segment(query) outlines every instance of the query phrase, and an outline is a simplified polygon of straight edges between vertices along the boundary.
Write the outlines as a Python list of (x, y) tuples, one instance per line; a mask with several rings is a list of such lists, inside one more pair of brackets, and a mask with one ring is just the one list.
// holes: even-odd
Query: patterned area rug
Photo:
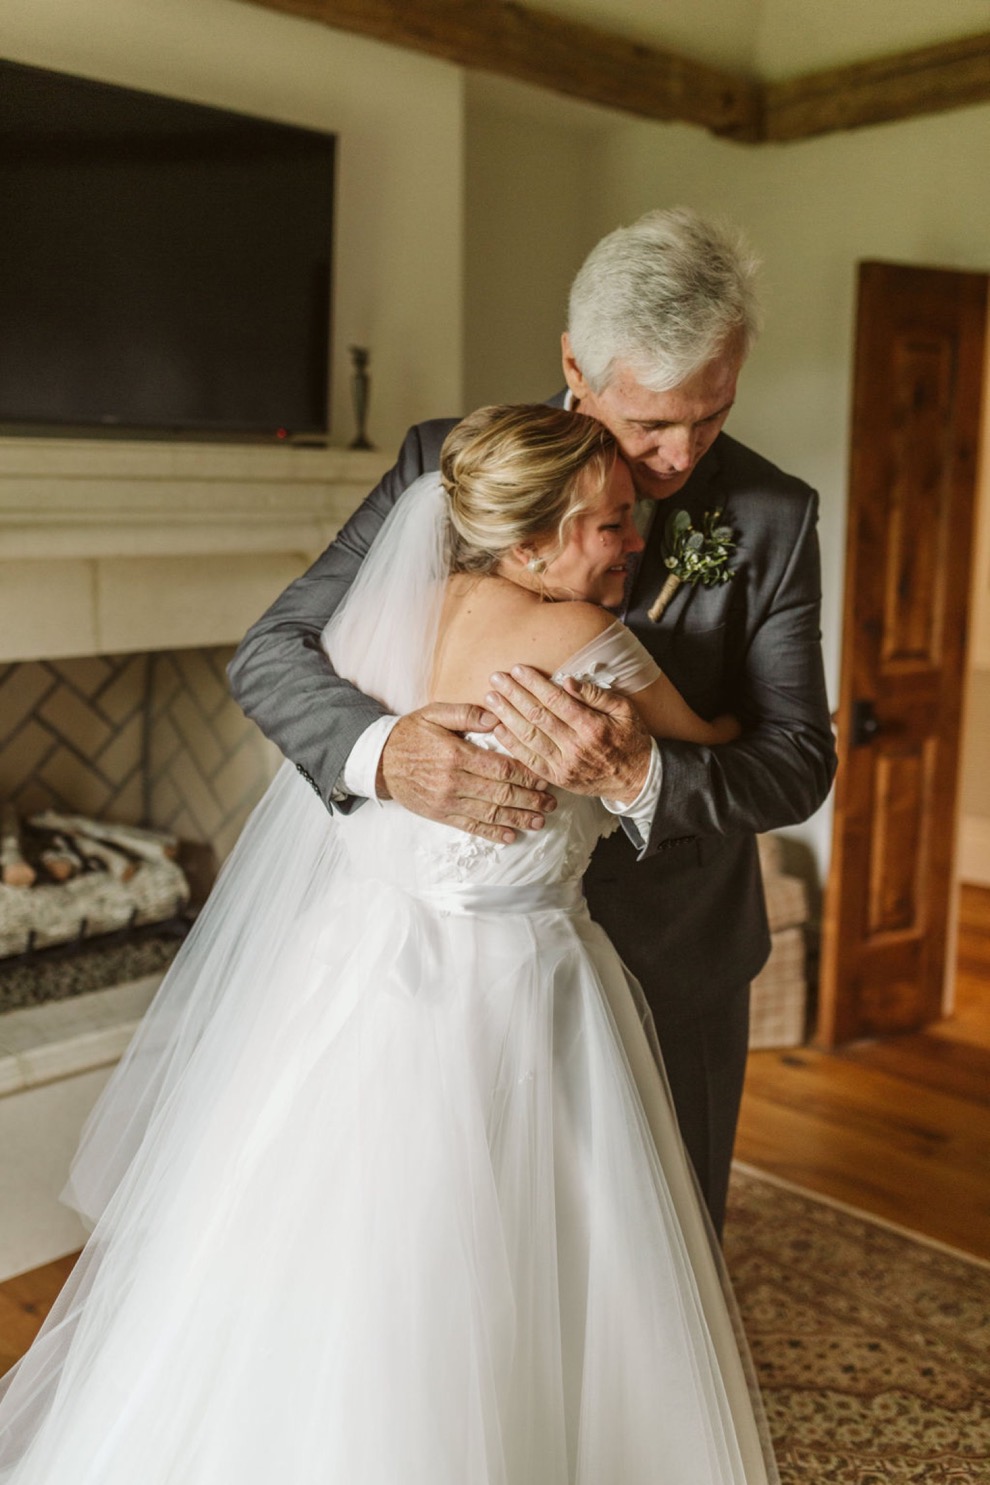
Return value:
[(990, 1485), (990, 1264), (967, 1258), (738, 1166), (734, 1172), (726, 1234), (726, 1256), (758, 1373), (784, 1485)]

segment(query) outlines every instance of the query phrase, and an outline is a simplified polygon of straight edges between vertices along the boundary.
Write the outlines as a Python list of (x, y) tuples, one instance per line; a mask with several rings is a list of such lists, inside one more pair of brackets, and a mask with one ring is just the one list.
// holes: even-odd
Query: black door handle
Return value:
[(853, 702), (852, 723), (852, 747), (866, 746), (873, 741), (882, 728), (876, 716), (873, 701), (865, 699), (860, 699)]

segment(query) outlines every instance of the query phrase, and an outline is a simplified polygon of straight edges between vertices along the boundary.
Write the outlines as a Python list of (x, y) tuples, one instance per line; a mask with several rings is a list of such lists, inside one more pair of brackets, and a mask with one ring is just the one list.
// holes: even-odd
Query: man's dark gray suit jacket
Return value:
[[(822, 803), (831, 785), (835, 762), (819, 645), (820, 582), (815, 492), (723, 433), (700, 462), (683, 490), (661, 504), (631, 589), (626, 621), (696, 711), (709, 718), (728, 709), (740, 718), (744, 730), (738, 741), (715, 748), (661, 740), (663, 785), (649, 841), (638, 850), (621, 831), (600, 843), (585, 882), (590, 907), (645, 988), (659, 1023), (667, 1025), (716, 1008), (720, 995), (750, 980), (766, 960), (769, 940), (754, 834), (804, 820)], [(307, 573), (294, 582), (247, 634), (228, 669), (233, 693), (242, 708), (299, 768), (329, 808), (354, 808), (358, 800), (332, 801), (343, 766), (359, 734), (386, 709), (335, 675), (320, 645), (321, 634), (393, 502), (421, 473), (438, 469), (440, 447), (454, 420), (424, 422), (408, 432), (396, 464)], [(716, 588), (681, 586), (658, 625), (646, 613), (663, 582), (661, 530), (669, 509), (688, 509), (695, 521), (717, 507), (735, 534), (734, 579)]]

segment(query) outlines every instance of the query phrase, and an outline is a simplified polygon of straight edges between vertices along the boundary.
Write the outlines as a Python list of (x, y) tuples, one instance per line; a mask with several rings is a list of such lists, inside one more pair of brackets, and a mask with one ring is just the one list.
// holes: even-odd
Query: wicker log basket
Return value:
[(807, 888), (804, 880), (783, 872), (781, 840), (772, 835), (762, 835), (758, 840), (771, 934), (772, 948), (767, 964), (753, 982), (750, 1017), (750, 1048), (785, 1048), (802, 1044), (806, 1038), (808, 1007), (808, 928), (810, 913)]

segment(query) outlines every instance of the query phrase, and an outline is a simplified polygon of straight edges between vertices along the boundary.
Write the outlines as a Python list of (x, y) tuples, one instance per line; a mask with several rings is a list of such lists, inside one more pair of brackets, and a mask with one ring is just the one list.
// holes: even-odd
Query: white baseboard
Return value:
[(990, 816), (965, 815), (960, 818), (957, 859), (957, 875), (962, 882), (990, 887)]

